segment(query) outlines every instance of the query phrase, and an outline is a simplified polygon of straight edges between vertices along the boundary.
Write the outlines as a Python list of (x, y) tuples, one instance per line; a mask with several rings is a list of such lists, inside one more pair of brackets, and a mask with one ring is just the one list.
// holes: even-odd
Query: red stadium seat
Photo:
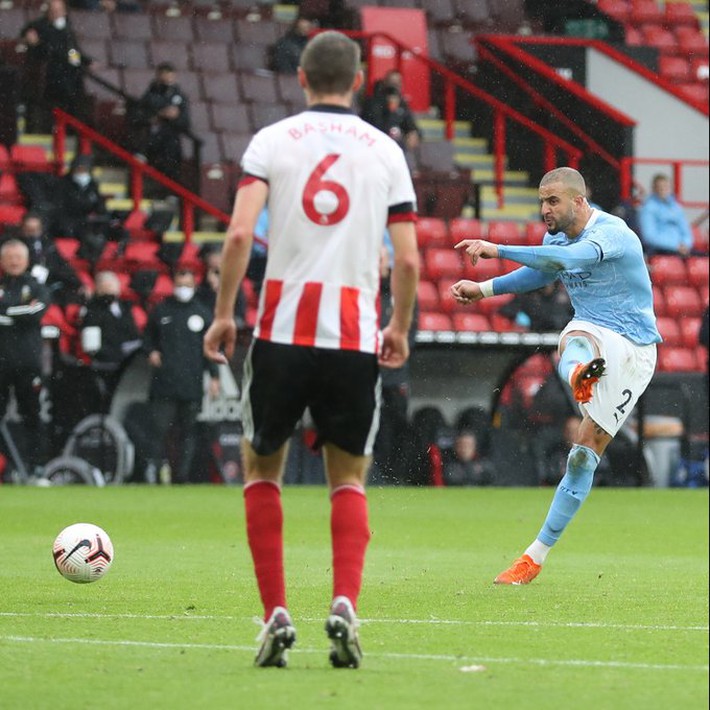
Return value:
[(5, 173), (0, 176), (0, 203), (7, 205), (18, 205), (23, 203), (23, 197), (18, 187), (16, 179), (14, 175), (10, 173)]
[(165, 298), (173, 293), (173, 283), (170, 277), (163, 273), (157, 275), (157, 278), (150, 295), (148, 301), (151, 306), (165, 299)]
[(485, 298), (477, 302), (479, 311), (487, 315), (497, 312), (501, 307), (509, 302), (514, 298), (514, 294), (505, 294), (486, 298)]
[(644, 37), (639, 29), (630, 25), (626, 25), (624, 29), (625, 35), (625, 44), (631, 46), (643, 46), (645, 43)]
[(682, 57), (661, 55), (659, 59), (658, 71), (660, 76), (671, 82), (682, 82), (687, 81), (690, 77), (690, 66), (686, 58)]
[(682, 337), (679, 323), (676, 319), (668, 317), (659, 317), (657, 320), (657, 327), (664, 343), (669, 346), (682, 346)]
[(499, 259), (479, 259), (475, 266), (471, 264), (470, 258), (464, 254), (464, 278), (479, 282), (487, 280), (503, 274), (503, 262)]
[(658, 286), (653, 286), (653, 297), (654, 311), (657, 317), (661, 317), (666, 314), (665, 299), (662, 289)]
[(34, 145), (26, 145), (14, 144), (10, 150), (10, 156), (15, 170), (19, 172), (26, 171), (36, 171), (47, 172), (52, 171), (54, 166), (50, 161), (46, 151), (42, 146)]
[(138, 241), (130, 241), (127, 245), (124, 253), (124, 257), (127, 267), (130, 271), (145, 270), (153, 270), (163, 273), (167, 273), (168, 269), (167, 265), (157, 257), (159, 246), (158, 242)]
[(531, 246), (540, 245), (542, 244), (543, 238), (547, 231), (547, 225), (543, 222), (528, 222), (525, 228), (527, 245)]
[(9, 226), (18, 227), (23, 217), (27, 210), (21, 205), (0, 205), (0, 226)]
[(684, 54), (696, 57), (708, 57), (708, 42), (704, 35), (700, 30), (693, 28), (684, 26), (680, 26), (675, 30), (675, 34), (678, 44), (677, 50)]
[(698, 18), (693, 7), (690, 3), (673, 1), (675, 2), (665, 2), (665, 12), (664, 25), (670, 29), (680, 26), (687, 26), (698, 29)]
[(490, 314), (489, 318), (491, 323), (492, 330), (496, 332), (526, 332), (527, 329), (517, 324), (512, 320), (499, 313), (495, 312)]
[(9, 152), (4, 144), (0, 143), (0, 171), (5, 171), (11, 168), (11, 161)]
[(484, 223), (477, 219), (465, 218), (453, 218), (449, 224), (449, 229), (451, 237), (452, 245), (457, 243), (464, 239), (481, 239), (485, 238), (485, 228)]
[(642, 26), (641, 30), (645, 43), (660, 50), (666, 49), (669, 50), (675, 50), (677, 47), (677, 41), (673, 32), (655, 24), (651, 24)]
[(423, 311), (434, 311), (438, 309), (439, 305), (439, 296), (437, 288), (433, 282), (422, 280), (418, 282), (417, 293), (417, 301), (419, 309)]
[(437, 247), (446, 248), (451, 246), (447, 224), (443, 219), (432, 217), (420, 217), (416, 224), (417, 241), (420, 248), (433, 247)]
[(452, 317), (453, 326), (456, 331), (477, 332), (483, 332), (492, 330), (488, 318), (484, 315), (479, 313), (465, 312), (459, 313), (454, 313)]
[(450, 317), (444, 313), (434, 312), (422, 312), (419, 314), (418, 325), (419, 331), (448, 331), (452, 330), (452, 323)]
[(623, 24), (628, 20), (631, 10), (630, 3), (626, 2), (626, 0), (598, 0), (597, 6), (599, 10), (610, 16)]
[(693, 250), (698, 253), (707, 254), (710, 247), (710, 238), (708, 233), (708, 229), (698, 226), (692, 226), (691, 228), (693, 236)]
[(652, 283), (662, 287), (673, 285), (685, 286), (688, 282), (688, 277), (684, 259), (679, 256), (665, 255), (658, 255), (650, 258), (649, 263), (649, 267)]
[(710, 278), (709, 267), (710, 269), (710, 262), (707, 257), (701, 256), (691, 256), (686, 261), (686, 269), (688, 277), (688, 283), (697, 288), (708, 285)]
[(672, 318), (691, 317), (701, 317), (703, 309), (703, 304), (697, 289), (689, 286), (668, 286), (664, 291), (666, 306), (666, 315)]
[(658, 370), (668, 372), (693, 372), (699, 369), (695, 350), (679, 347), (667, 346), (663, 344), (658, 347)]
[(460, 278), (463, 272), (463, 265), (461, 255), (452, 249), (431, 248), (426, 250), (424, 257), (426, 273), (429, 279), (434, 281), (444, 278), (451, 278), (456, 279)]
[(629, 19), (633, 24), (652, 23), (659, 25), (664, 21), (664, 14), (655, 0), (632, 0)]
[(698, 345), (699, 339), (699, 333), (703, 319), (692, 317), (690, 318), (684, 318), (680, 319), (681, 346), (688, 348), (694, 348)]
[(520, 227), (517, 222), (507, 221), (493, 221), (488, 224), (488, 240), (498, 244), (521, 244), (521, 236)]

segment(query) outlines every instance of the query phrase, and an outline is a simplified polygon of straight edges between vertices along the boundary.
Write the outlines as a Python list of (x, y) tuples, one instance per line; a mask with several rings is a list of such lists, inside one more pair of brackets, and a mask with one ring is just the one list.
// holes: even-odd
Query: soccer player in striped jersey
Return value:
[[(255, 664), (284, 667), (288, 650), (295, 641), (295, 630), (287, 607), (283, 557), (281, 483), (287, 440), (308, 406), (323, 447), (331, 504), (333, 598), (326, 624), (333, 667), (358, 667), (361, 659), (356, 614), (366, 548), (370, 535), (364, 486), (378, 424), (380, 402), (378, 365), (400, 367), (409, 355), (407, 338), (415, 299), (419, 265), (415, 231), (415, 194), (402, 150), (387, 136), (362, 120), (351, 110), (352, 96), (362, 86), (359, 46), (340, 32), (328, 31), (313, 37), (304, 50), (297, 76), (306, 94), (307, 110), (258, 131), (242, 158), (243, 173), (223, 248), (221, 273), (214, 320), (205, 337), (205, 354), (217, 362), (227, 362), (234, 350), (233, 302), (248, 262), (256, 220), (267, 203), (270, 217), (269, 248), (253, 341), (244, 366), (242, 405), (247, 535), (264, 610), (264, 625)], [(394, 248), (392, 282), (394, 309), (387, 327), (379, 329), (379, 261), (384, 229), (388, 227)]]
[(587, 201), (585, 182), (581, 174), (572, 168), (560, 167), (544, 175), (539, 186), (541, 213), (548, 230), (540, 247), (504, 246), (481, 240), (464, 240), (455, 246), (466, 250), (474, 266), (479, 258), (505, 258), (521, 263), (521, 269), (480, 283), (468, 280), (459, 281), (450, 288), (457, 301), (465, 304), (493, 295), (531, 291), (559, 279), (568, 291), (575, 314), (560, 336), (558, 371), (562, 380), (568, 384), (584, 415), (568, 457), (566, 471), (558, 487), (542, 529), (522, 556), (494, 579), (496, 584), (528, 584), (538, 575), (547, 556), (590, 492), (595, 471), (606, 448), (625, 421), (651, 380), (656, 365), (656, 344), (661, 341), (656, 325), (651, 282), (639, 238), (621, 219), (591, 207)]

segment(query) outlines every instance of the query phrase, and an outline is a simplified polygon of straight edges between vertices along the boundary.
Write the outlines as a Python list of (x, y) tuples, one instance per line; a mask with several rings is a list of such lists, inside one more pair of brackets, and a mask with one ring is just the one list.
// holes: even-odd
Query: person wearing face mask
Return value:
[(13, 389), (26, 434), (26, 460), (32, 468), (41, 463), (42, 444), (40, 411), (41, 363), (42, 340), (41, 335), (41, 319), (47, 307), (48, 299), (46, 289), (29, 272), (29, 250), (25, 243), (17, 239), (11, 239), (0, 245), (0, 421), (5, 415), (11, 391)]
[(120, 298), (121, 286), (116, 273), (105, 271), (96, 274), (94, 295), (80, 311), (78, 328), (81, 334), (82, 350), (95, 376), (87, 387), (86, 396), (86, 411), (108, 413), (112, 397), (128, 360), (141, 346), (141, 337), (133, 315), (131, 303)]
[(188, 483), (196, 446), (196, 423), (204, 394), (203, 373), (209, 372), (208, 395), (215, 398), (219, 393), (220, 387), (217, 365), (204, 357), (202, 349), (203, 337), (211, 321), (211, 312), (195, 295), (195, 276), (192, 271), (181, 269), (175, 273), (173, 294), (160, 303), (151, 311), (145, 331), (144, 346), (152, 372), (149, 397), (153, 424), (152, 449), (149, 453), (145, 476), (146, 482), (155, 483), (161, 463), (166, 460), (166, 438), (171, 427), (176, 425), (180, 433), (179, 454), (173, 472), (172, 483)]
[(82, 120), (86, 119), (86, 100), (83, 81), (83, 69), (91, 64), (92, 60), (81, 51), (68, 17), (65, 0), (49, 0), (45, 13), (27, 24), (20, 33), (20, 38), (27, 48), (27, 59), (26, 74), (23, 84), (26, 88), (28, 131), (49, 133), (52, 125), (51, 108), (58, 107)]
[(137, 153), (144, 155), (150, 165), (177, 182), (181, 182), (182, 154), (180, 135), (190, 130), (189, 100), (178, 85), (176, 71), (172, 64), (164, 62), (157, 65), (155, 78), (135, 106), (130, 107), (129, 122), (133, 132), (131, 140)]
[(111, 218), (107, 210), (104, 197), (100, 193), (98, 183), (92, 176), (93, 160), (90, 155), (78, 155), (74, 160), (68, 173), (60, 179), (54, 231), (57, 236), (77, 238), (81, 243), (77, 255), (94, 263), (100, 256), (109, 234)]

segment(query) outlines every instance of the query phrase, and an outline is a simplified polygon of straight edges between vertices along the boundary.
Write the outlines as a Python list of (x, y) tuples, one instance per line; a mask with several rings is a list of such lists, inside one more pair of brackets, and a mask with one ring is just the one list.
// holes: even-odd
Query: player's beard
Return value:
[(554, 220), (554, 223), (552, 227), (548, 224), (548, 234), (555, 235), (560, 232), (567, 233), (568, 228), (574, 224), (575, 217), (573, 208), (571, 206), (569, 210), (566, 214)]

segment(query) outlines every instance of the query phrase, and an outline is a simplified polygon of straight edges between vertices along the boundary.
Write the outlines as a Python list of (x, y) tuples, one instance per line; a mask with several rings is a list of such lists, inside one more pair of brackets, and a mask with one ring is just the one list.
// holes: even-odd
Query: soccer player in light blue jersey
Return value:
[(541, 213), (548, 230), (541, 247), (497, 245), (486, 241), (465, 239), (455, 246), (465, 250), (474, 266), (480, 258), (504, 258), (520, 263), (522, 267), (510, 273), (481, 283), (462, 279), (450, 288), (458, 303), (466, 304), (495, 295), (532, 291), (559, 278), (567, 290), (575, 313), (573, 319), (560, 334), (558, 373), (569, 385), (584, 415), (569, 455), (565, 474), (561, 480), (542, 528), (525, 553), (495, 579), (496, 584), (528, 584), (538, 575), (548, 554), (591, 490), (595, 471), (603, 453), (630, 413), (652, 378), (656, 362), (656, 344), (661, 341), (654, 316), (652, 289), (639, 238), (621, 219), (591, 207), (587, 201), (585, 182), (581, 174), (572, 168), (562, 167), (544, 174), (539, 187)]

